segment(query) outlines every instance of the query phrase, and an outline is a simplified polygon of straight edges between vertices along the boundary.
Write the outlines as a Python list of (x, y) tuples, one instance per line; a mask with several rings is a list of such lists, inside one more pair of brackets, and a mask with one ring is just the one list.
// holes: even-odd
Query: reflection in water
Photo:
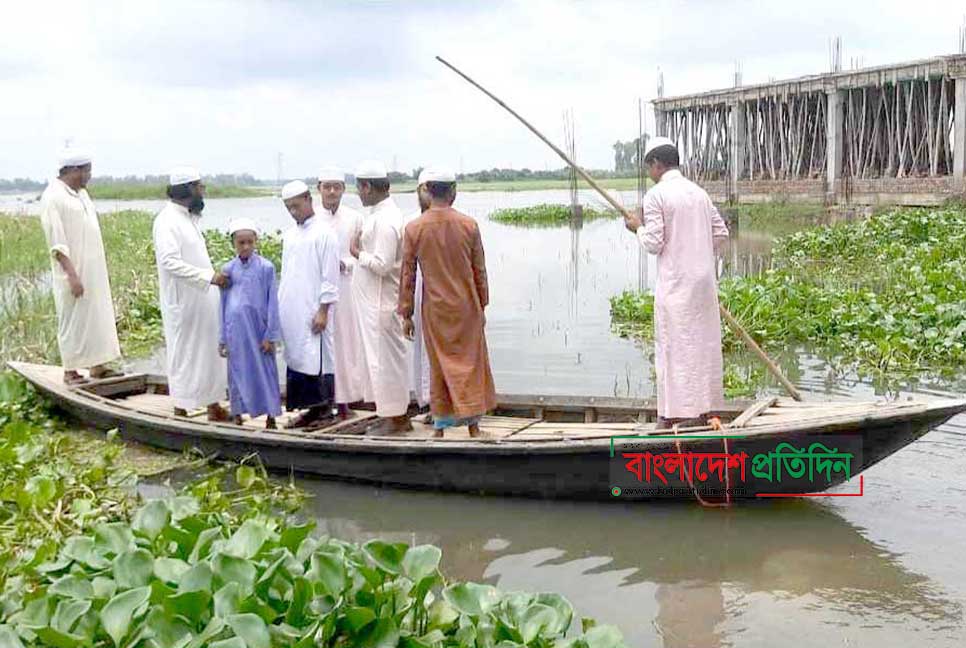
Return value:
[(908, 638), (903, 632), (935, 624), (963, 629), (962, 607), (923, 576), (905, 569), (896, 556), (871, 542), (838, 514), (812, 502), (791, 501), (713, 512), (690, 505), (590, 504), (434, 494), (305, 480), (301, 484), (319, 494), (310, 505), (325, 532), (357, 542), (380, 537), (412, 543), (436, 543), (444, 549), (444, 569), (454, 578), (488, 581), (505, 589), (560, 590), (583, 612), (617, 624), (629, 635), (630, 646), (655, 645), (663, 636), (663, 646), (719, 645), (728, 618), (727, 634), (768, 641), (782, 636), (744, 621), (744, 616), (807, 599), (780, 625), (805, 628), (818, 619), (837, 624), (862, 622), (889, 629), (890, 636)]

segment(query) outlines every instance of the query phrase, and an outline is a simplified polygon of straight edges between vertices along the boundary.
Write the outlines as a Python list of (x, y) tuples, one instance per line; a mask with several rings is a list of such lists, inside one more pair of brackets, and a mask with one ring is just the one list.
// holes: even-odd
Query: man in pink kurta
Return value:
[(717, 294), (716, 250), (728, 237), (728, 229), (706, 192), (680, 174), (678, 150), (669, 138), (657, 137), (649, 143), (644, 158), (650, 177), (658, 184), (646, 194), (641, 215), (629, 215), (625, 223), (648, 252), (657, 255), (658, 276), (655, 291), (655, 365), (657, 380), (659, 427), (666, 427), (684, 421), (703, 417), (724, 405), (720, 318)]

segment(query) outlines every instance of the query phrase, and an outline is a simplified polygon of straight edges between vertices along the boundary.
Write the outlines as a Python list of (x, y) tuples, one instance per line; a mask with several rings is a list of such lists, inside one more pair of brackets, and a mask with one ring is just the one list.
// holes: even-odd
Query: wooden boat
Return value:
[[(138, 374), (93, 381), (74, 387), (64, 385), (60, 367), (13, 362), (8, 365), (69, 414), (90, 426), (104, 430), (116, 428), (123, 438), (174, 451), (195, 447), (205, 453), (236, 460), (256, 453), (267, 468), (313, 474), (333, 478), (433, 490), (578, 499), (614, 499), (619, 487), (622, 499), (667, 497), (712, 500), (819, 492), (847, 481), (966, 408), (966, 399), (921, 399), (898, 402), (798, 402), (773, 396), (753, 403), (733, 403), (719, 412), (724, 430), (702, 427), (657, 432), (654, 403), (623, 398), (502, 395), (497, 410), (480, 422), (485, 438), (471, 439), (464, 429), (450, 431), (440, 440), (418, 415), (414, 420), (414, 431), (402, 437), (366, 433), (375, 415), (359, 410), (354, 418), (322, 430), (263, 430), (263, 420), (246, 420), (243, 426), (205, 421), (203, 411), (189, 412), (187, 417), (174, 416), (164, 376)], [(752, 464), (767, 460), (776, 473), (765, 476), (761, 465), (754, 471)], [(728, 460), (725, 470), (709, 471), (712, 460)], [(719, 490), (726, 485), (732, 490), (726, 495)], [(648, 481), (640, 464), (646, 461)]]

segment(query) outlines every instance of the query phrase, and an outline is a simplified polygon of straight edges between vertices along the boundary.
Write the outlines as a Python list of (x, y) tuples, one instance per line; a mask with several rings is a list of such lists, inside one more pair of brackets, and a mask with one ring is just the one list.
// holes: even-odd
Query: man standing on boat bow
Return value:
[(656, 137), (649, 141), (643, 160), (649, 175), (657, 185), (647, 193), (640, 214), (625, 215), (625, 224), (647, 251), (657, 256), (658, 275), (654, 296), (655, 366), (657, 376), (658, 428), (669, 428), (676, 424), (704, 424), (704, 418), (724, 405), (720, 318), (717, 294), (716, 251), (728, 239), (728, 229), (706, 192), (683, 176), (679, 169), (679, 153), (673, 142), (665, 137)]

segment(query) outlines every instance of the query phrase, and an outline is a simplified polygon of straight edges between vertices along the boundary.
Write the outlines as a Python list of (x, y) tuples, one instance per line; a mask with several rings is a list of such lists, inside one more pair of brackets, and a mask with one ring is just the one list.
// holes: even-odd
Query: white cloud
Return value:
[(405, 170), (431, 161), (469, 170), (494, 166), (560, 167), (554, 155), (494, 104), (434, 60), (438, 53), (460, 66), (559, 142), (562, 138), (562, 111), (571, 107), (575, 113), (579, 161), (597, 168), (611, 165), (611, 142), (636, 135), (638, 97), (653, 98), (658, 66), (664, 71), (666, 94), (681, 94), (728, 85), (735, 60), (742, 60), (746, 84), (826, 70), (828, 37), (842, 35), (847, 66), (851, 56), (873, 65), (952, 52), (963, 13), (950, 2), (918, 2), (915, 11), (900, 2), (815, 2), (804, 4), (741, 1), (699, 2), (368, 2), (177, 2), (7, 3), (0, 31), (0, 177), (47, 176), (54, 151), (69, 136), (97, 151), (96, 172), (118, 175), (156, 173), (177, 162), (192, 162), (211, 172), (244, 171), (274, 178), (277, 152), (283, 153), (285, 176), (309, 175), (326, 161), (350, 167), (361, 158), (378, 157)]

